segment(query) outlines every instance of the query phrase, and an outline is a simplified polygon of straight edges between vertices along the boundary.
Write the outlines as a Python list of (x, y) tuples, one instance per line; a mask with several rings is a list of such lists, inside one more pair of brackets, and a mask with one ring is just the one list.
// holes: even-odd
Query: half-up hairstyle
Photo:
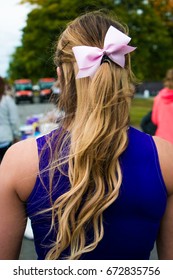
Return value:
[[(80, 79), (75, 79), (78, 69), (72, 49), (72, 47), (81, 45), (103, 48), (104, 39), (108, 28), (112, 25), (127, 35), (127, 29), (118, 22), (112, 19), (100, 12), (90, 12), (78, 18), (68, 25), (66, 29), (59, 38), (55, 58), (55, 62), (60, 68), (61, 97), (58, 105), (60, 109), (64, 111), (64, 117), (61, 123), (64, 133), (68, 131), (69, 139), (60, 137), (62, 143), (57, 145), (57, 149), (52, 156), (52, 164), (53, 168), (50, 168), (51, 178), (53, 178), (54, 167), (62, 168), (63, 164), (68, 164), (68, 175), (70, 183), (70, 187), (68, 191), (61, 195), (52, 205), (52, 227), (58, 221), (57, 237), (55, 242), (47, 254), (46, 259), (59, 259), (62, 253), (67, 247), (71, 249), (67, 259), (79, 259), (82, 254), (94, 250), (104, 235), (103, 218), (103, 212), (117, 199), (122, 181), (122, 175), (119, 157), (127, 147), (128, 141), (127, 132), (129, 124), (129, 111), (131, 100), (133, 96), (132, 88), (133, 76), (131, 70), (129, 53), (125, 59), (125, 67), (122, 68), (108, 59), (103, 60), (100, 66), (94, 76)], [(65, 157), (60, 159), (61, 149), (59, 149), (69, 142), (68, 153)], [(93, 236), (88, 241), (88, 231), (93, 232)]]

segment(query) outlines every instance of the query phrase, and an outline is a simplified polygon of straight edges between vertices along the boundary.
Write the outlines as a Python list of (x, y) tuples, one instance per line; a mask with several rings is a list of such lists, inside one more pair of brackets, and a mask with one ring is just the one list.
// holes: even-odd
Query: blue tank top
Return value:
[[(150, 258), (150, 253), (153, 248), (159, 230), (160, 222), (166, 208), (167, 196), (166, 187), (161, 172), (156, 147), (152, 137), (134, 128), (130, 127), (128, 131), (128, 136), (129, 140), (127, 148), (120, 157), (120, 161), (123, 177), (119, 195), (115, 202), (107, 209), (103, 212), (104, 230), (104, 237), (93, 251), (82, 255), (80, 259), (107, 260), (145, 260)], [(34, 215), (39, 211), (50, 207), (48, 192), (49, 192), (49, 185), (48, 172), (44, 172), (41, 177), (37, 176), (36, 183), (26, 203), (27, 215), (30, 217), (34, 235), (35, 248), (39, 259), (44, 259), (51, 246), (53, 240), (55, 240), (55, 232), (49, 233), (51, 220), (50, 213)], [(53, 199), (54, 200), (69, 189), (70, 184), (67, 176), (60, 175), (58, 169), (53, 180), (54, 187), (52, 191)], [(41, 157), (39, 166), (40, 170), (46, 167), (48, 163), (49, 153), (49, 148), (45, 149), (43, 154), (41, 152), (50, 134), (37, 138), (38, 153)], [(66, 249), (61, 257), (63, 258), (69, 252)], [(43, 181), (45, 186), (41, 182)]]

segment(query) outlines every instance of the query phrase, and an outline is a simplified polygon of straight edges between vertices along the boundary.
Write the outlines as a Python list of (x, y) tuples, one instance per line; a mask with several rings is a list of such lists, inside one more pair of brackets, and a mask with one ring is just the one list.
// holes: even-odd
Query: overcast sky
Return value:
[(26, 4), (27, 5), (19, 5), (20, 0), (1, 0), (0, 9), (1, 13), (0, 18), (0, 76), (5, 77), (6, 75), (6, 71), (7, 71), (10, 58), (10, 55), (14, 52), (15, 48), (16, 47), (20, 45), (22, 33), (21, 31), (22, 29), (26, 24), (27, 13), (31, 10), (30, 6)]

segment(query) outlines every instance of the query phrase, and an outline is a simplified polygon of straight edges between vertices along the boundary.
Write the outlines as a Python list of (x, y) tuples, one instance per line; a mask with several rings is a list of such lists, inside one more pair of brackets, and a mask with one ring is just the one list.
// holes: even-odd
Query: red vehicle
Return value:
[(51, 89), (55, 81), (55, 78), (41, 78), (38, 83), (40, 90), (40, 102), (44, 102), (42, 101), (47, 100), (50, 98), (52, 91)]
[(32, 81), (29, 79), (17, 79), (19, 80), (15, 80), (14, 83), (15, 96), (15, 100), (17, 104), (21, 101), (26, 100), (30, 101), (30, 103), (33, 103), (33, 96)]

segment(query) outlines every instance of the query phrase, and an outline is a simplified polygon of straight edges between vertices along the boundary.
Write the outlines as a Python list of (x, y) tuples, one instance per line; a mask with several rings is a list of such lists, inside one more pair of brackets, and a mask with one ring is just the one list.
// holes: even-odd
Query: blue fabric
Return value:
[[(104, 213), (104, 237), (95, 249), (91, 252), (82, 255), (81, 259), (89, 259), (98, 260), (100, 259), (135, 260), (149, 259), (151, 250), (152, 250), (158, 233), (160, 222), (165, 210), (167, 198), (166, 187), (163, 180), (160, 168), (157, 151), (152, 137), (134, 128), (130, 127), (128, 131), (129, 143), (127, 148), (121, 156), (120, 160), (123, 174), (123, 179), (118, 198)], [(50, 213), (38, 215), (33, 215), (41, 210), (45, 209), (50, 206), (48, 194), (49, 184), (47, 171), (41, 176), (46, 188), (42, 184), (38, 176), (35, 186), (27, 202), (27, 213), (31, 220), (34, 235), (36, 251), (38, 255), (38, 259), (44, 259), (49, 249), (51, 244), (55, 237), (55, 233), (48, 234), (50, 226)], [(53, 200), (54, 200), (69, 189), (69, 181), (67, 176), (60, 175), (58, 170), (54, 179)], [(45, 148), (41, 157), (40, 166), (40, 170), (46, 167), (48, 163), (49, 148)], [(39, 155), (49, 135), (37, 138), (38, 150)], [(62, 257), (69, 253), (67, 249), (62, 256)], [(92, 231), (89, 233), (92, 235)]]

